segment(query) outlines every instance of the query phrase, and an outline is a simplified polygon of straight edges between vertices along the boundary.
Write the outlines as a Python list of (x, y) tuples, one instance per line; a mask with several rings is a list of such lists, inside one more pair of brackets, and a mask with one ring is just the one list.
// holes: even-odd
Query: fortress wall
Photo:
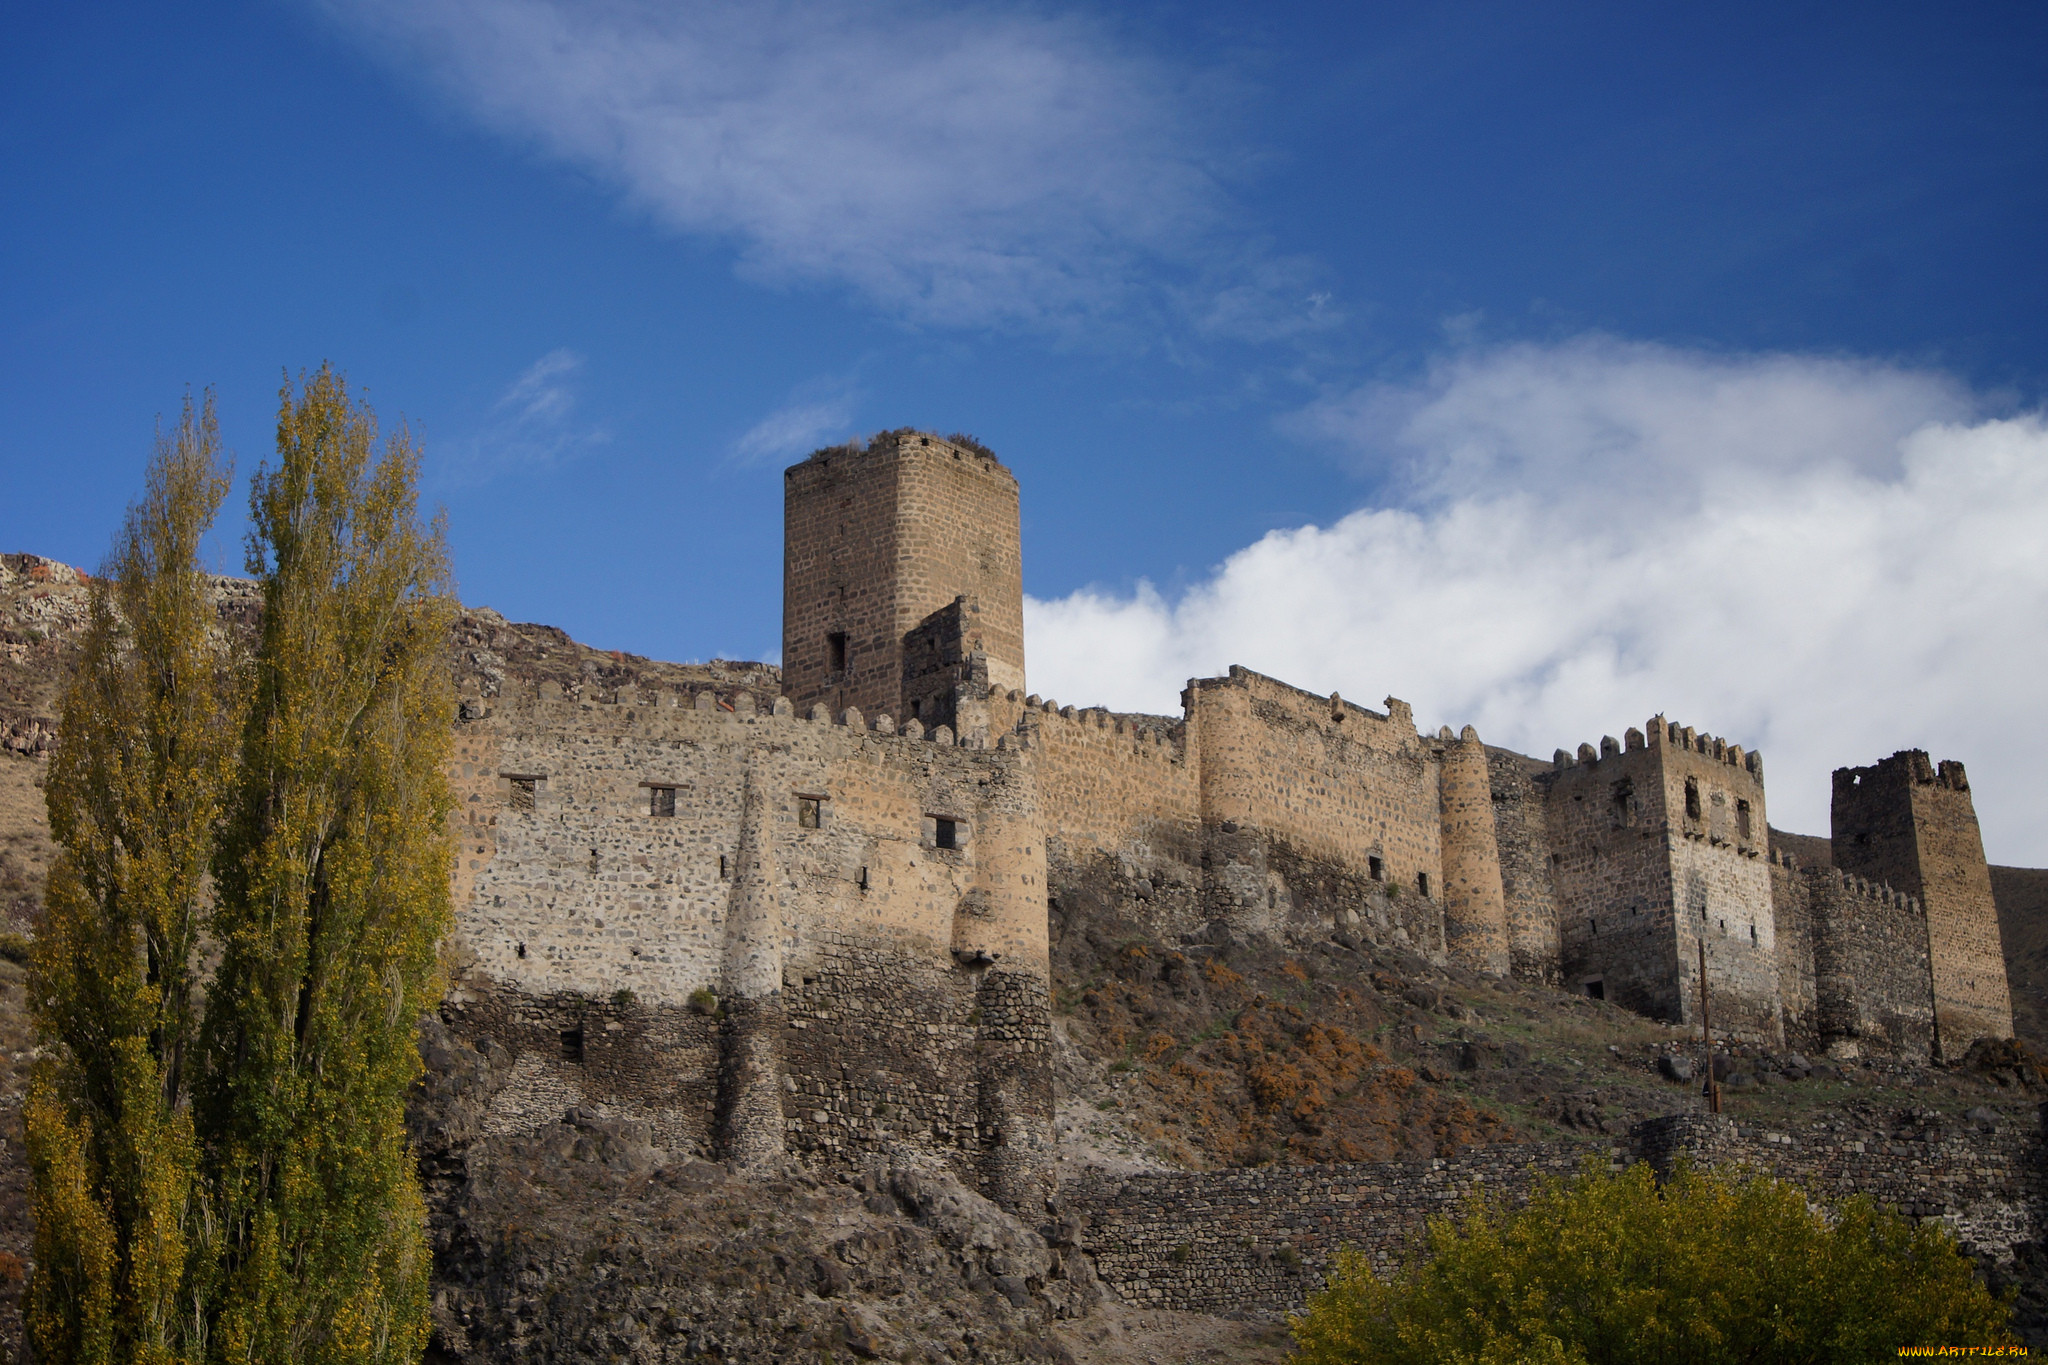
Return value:
[(1871, 767), (1838, 769), (1833, 777), (1832, 846), (1835, 866), (1904, 891), (1926, 907), (1939, 1045), (1944, 1056), (1960, 1057), (1974, 1038), (2012, 1036), (2010, 997), (1994, 901), (1967, 777), (1960, 762), (1933, 764), (1923, 750), (1902, 751)]
[(1511, 751), (1489, 748), (1487, 754), (1496, 843), (1500, 865), (1511, 973), (1518, 978), (1554, 984), (1560, 980), (1558, 908), (1552, 882), (1551, 857), (1552, 843), (1547, 824), (1544, 795), (1536, 783), (1530, 760)]
[(1441, 827), (1436, 755), (1419, 739), (1407, 705), (1389, 698), (1386, 716), (1335, 698), (1320, 697), (1234, 665), (1227, 677), (1195, 680), (1185, 695), (1191, 735), (1199, 753), (1202, 820), (1206, 826), (1236, 825), (1285, 843), (1299, 855), (1365, 873), (1373, 857), (1381, 859), (1384, 880), (1435, 900), (1442, 886)]
[(1791, 855), (1773, 852), (1767, 860), (1770, 887), (1782, 1017), (1786, 1041), (1791, 1047), (1825, 1051), (1825, 1040), (1821, 1035), (1816, 1011), (1813, 924), (1809, 879), (1801, 875)]
[(1048, 834), (1058, 840), (1070, 858), (1083, 858), (1091, 851), (1127, 857), (1142, 865), (1154, 859), (1198, 860), (1200, 824), (1199, 763), (1191, 761), (1184, 728), (1178, 741), (1162, 723), (1149, 726), (1099, 710), (1051, 709), (1055, 702), (1032, 707), (1026, 704), (1017, 719), (1034, 757)]
[(1470, 1147), (1453, 1158), (1424, 1161), (1119, 1176), (1094, 1173), (1066, 1183), (1060, 1194), (1061, 1209), (1084, 1224), (1079, 1241), (1105, 1283), (1128, 1304), (1192, 1311), (1278, 1313), (1298, 1309), (1307, 1295), (1322, 1287), (1332, 1256), (1345, 1245), (1358, 1248), (1387, 1276), (1418, 1246), (1428, 1217), (1457, 1216), (1474, 1194), (1516, 1202), (1544, 1177), (1570, 1178), (1589, 1157), (1620, 1164), (1644, 1159), (1666, 1175), (1681, 1155), (1700, 1167), (1749, 1165), (1798, 1182), (1826, 1200), (1862, 1195), (1948, 1226), (1971, 1252), (2004, 1264), (2037, 1235), (2044, 1180), (2042, 1135), (2035, 1129), (1981, 1128), (1949, 1118), (1936, 1122), (1902, 1114), (1787, 1131), (1739, 1125), (1724, 1116), (1684, 1115), (1641, 1124), (1617, 1147), (1563, 1143)]
[[(570, 1102), (651, 1118), (670, 1141), (703, 1148), (713, 1139), (706, 1110), (726, 1105), (740, 1033), (757, 1140), (763, 1123), (783, 1130), (762, 1151), (790, 1149), (824, 1162), (857, 1160), (881, 1143), (921, 1145), (956, 1162), (964, 1176), (1023, 1200), (1051, 1154), (1045, 874), (1032, 757), (1012, 741), (990, 751), (957, 747), (948, 732), (887, 734), (858, 717), (802, 719), (743, 692), (569, 701), (545, 686), (537, 696), (509, 696), (459, 735), (473, 884), (457, 915), (469, 967), (451, 1023), (464, 1017), (516, 1051), (519, 1077), (490, 1121), (501, 1125), (551, 1121)], [(731, 918), (744, 890), (764, 922), (749, 930)], [(656, 814), (649, 782), (676, 789), (674, 815)], [(743, 820), (757, 821), (758, 855), (745, 853)], [(692, 992), (717, 992), (718, 1028)], [(952, 820), (956, 848), (940, 847), (939, 821)], [(533, 782), (532, 810), (515, 781)]]
[(1838, 869), (1817, 867), (1802, 874), (1811, 907), (1815, 1003), (1814, 1023), (1822, 1048), (1833, 1055), (1850, 1057), (1878, 1053), (1926, 1059), (1934, 1047), (1934, 999), (1928, 949), (1928, 922), (1920, 904), (1900, 892)]

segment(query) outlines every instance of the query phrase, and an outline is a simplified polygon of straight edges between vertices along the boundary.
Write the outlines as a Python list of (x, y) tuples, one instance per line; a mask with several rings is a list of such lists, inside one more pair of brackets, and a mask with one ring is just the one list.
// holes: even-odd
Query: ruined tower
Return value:
[(905, 429), (880, 434), (866, 445), (826, 448), (785, 471), (785, 558), (783, 671), (785, 693), (800, 711), (821, 702), (836, 715), (848, 707), (931, 726), (959, 724), (951, 709), (956, 685), (972, 678), (998, 688), (1022, 690), (1024, 667), (1018, 485), (1013, 474), (983, 448)]
[(1838, 868), (1877, 881), (1919, 900), (1924, 908), (1933, 983), (1936, 1044), (1944, 1056), (1958, 1057), (1976, 1037), (2012, 1037), (2010, 997), (1989, 874), (1966, 774), (1961, 762), (1932, 763), (1926, 751), (1909, 749), (1869, 767), (1839, 769), (1834, 773), (1831, 816), (1833, 860)]

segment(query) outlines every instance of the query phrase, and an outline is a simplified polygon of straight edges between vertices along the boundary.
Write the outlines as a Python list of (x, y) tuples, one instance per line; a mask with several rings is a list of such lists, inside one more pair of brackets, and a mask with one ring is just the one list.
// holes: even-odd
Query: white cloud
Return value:
[(839, 281), (919, 320), (956, 323), (1054, 320), (1114, 308), (1138, 261), (1185, 260), (1217, 216), (1219, 201), (1192, 148), (1201, 144), (1177, 74), (1131, 51), (1101, 24), (1042, 8), (817, 0), (660, 4), (645, 0), (316, 0), (372, 48), (426, 74), (473, 118), (619, 187), (674, 228), (735, 239), (745, 268), (759, 276)]
[(577, 383), (585, 363), (582, 356), (559, 347), (536, 360), (510, 383), (494, 404), (490, 419), (470, 439), (456, 444), (440, 462), (440, 478), (450, 484), (476, 484), (507, 473), (549, 468), (610, 440), (607, 431), (576, 421)]
[(1918, 746), (1967, 763), (1993, 860), (2048, 864), (2048, 800), (2033, 775), (2048, 765), (2048, 735), (2036, 718), (2048, 656), (2048, 429), (2039, 416), (1985, 420), (1962, 388), (1938, 375), (1865, 363), (1784, 356), (1728, 357), (1595, 340), (1457, 355), (1415, 385), (1337, 395), (1297, 416), (1292, 425), (1401, 468), (1401, 503), (1265, 536), (1178, 600), (1088, 592), (1028, 606), (1033, 689), (1068, 701), (1170, 711), (1183, 680), (1238, 662), (1303, 686), (1373, 701), (1389, 693), (1409, 699), (1429, 725), (1474, 723), (1488, 740), (1542, 755), (1639, 724), (1655, 711), (1764, 751), (1773, 823), (1825, 834), (1830, 770)]
[(788, 402), (759, 421), (735, 442), (732, 453), (742, 464), (796, 458), (815, 450), (835, 436), (846, 436), (854, 413), (856, 395), (850, 383), (831, 378), (801, 386)]

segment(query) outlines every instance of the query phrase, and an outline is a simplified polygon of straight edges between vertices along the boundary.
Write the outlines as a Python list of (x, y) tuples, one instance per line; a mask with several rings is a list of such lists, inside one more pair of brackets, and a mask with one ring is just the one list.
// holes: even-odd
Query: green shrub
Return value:
[(707, 1016), (715, 1014), (720, 1006), (716, 993), (709, 988), (700, 986), (691, 992), (688, 998), (688, 1005), (696, 1013)]
[(1662, 1188), (1641, 1163), (1619, 1176), (1591, 1163), (1574, 1182), (1547, 1181), (1519, 1212), (1481, 1203), (1462, 1224), (1432, 1220), (1425, 1258), (1411, 1263), (1391, 1282), (1378, 1281), (1364, 1256), (1349, 1250), (1337, 1256), (1328, 1283), (1290, 1323), (1298, 1346), (1294, 1365), (1491, 1365), (1530, 1361), (1603, 1365), (1647, 1361), (1702, 1365), (1741, 1361), (1828, 1362), (1892, 1360), (1901, 1346), (2010, 1344), (2009, 1303), (1990, 1294), (1946, 1232), (1853, 1199), (1832, 1214), (1812, 1209), (1801, 1189), (1760, 1175), (1681, 1172)]

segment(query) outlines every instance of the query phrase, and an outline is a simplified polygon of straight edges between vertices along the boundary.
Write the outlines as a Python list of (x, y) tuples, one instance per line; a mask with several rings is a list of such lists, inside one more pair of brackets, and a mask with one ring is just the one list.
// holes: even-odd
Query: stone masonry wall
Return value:
[(1537, 786), (1535, 761), (1509, 750), (1489, 748), (1488, 757), (1495, 830), (1508, 932), (1511, 973), (1518, 978), (1556, 985), (1561, 977), (1558, 910), (1552, 879), (1552, 844), (1547, 825), (1544, 792)]
[[(880, 1142), (909, 1142), (949, 1158), (971, 1179), (1023, 1191), (1049, 1167), (1050, 1061), (1029, 1017), (1048, 1020), (1045, 859), (1031, 755), (1012, 737), (991, 750), (959, 747), (948, 732), (868, 724), (851, 710), (838, 723), (739, 691), (569, 700), (550, 685), (469, 709), (458, 740), (467, 892), (457, 910), (465, 1005), (448, 1016), (458, 1030), (511, 1049), (519, 1077), (490, 1123), (552, 1122), (569, 1102), (643, 1118), (686, 1149), (721, 1139), (707, 1119), (733, 1046), (745, 1045), (752, 1107), (786, 1132), (763, 1151), (788, 1148), (825, 1162), (854, 1159)], [(764, 849), (744, 865), (763, 925), (734, 934), (744, 809)], [(765, 966), (768, 975), (735, 1000), (725, 994)], [(735, 947), (763, 960), (734, 974)], [(990, 1007), (991, 974), (1008, 983)]]
[(1476, 1147), (1447, 1160), (1123, 1176), (1092, 1174), (1061, 1189), (1061, 1213), (1081, 1224), (1080, 1242), (1106, 1284), (1133, 1305), (1210, 1312), (1248, 1311), (1272, 1314), (1298, 1308), (1307, 1294), (1321, 1287), (1332, 1254), (1348, 1245), (1364, 1251), (1382, 1275), (1416, 1248), (1429, 1216), (1457, 1216), (1475, 1193), (1514, 1202), (1545, 1176), (1570, 1177), (1588, 1158), (1612, 1165), (1644, 1159), (1666, 1174), (1680, 1155), (1700, 1166), (1748, 1165), (1803, 1184), (1823, 1199), (1864, 1195), (1916, 1218), (1941, 1220), (1974, 1253), (2000, 1262), (2040, 1235), (2037, 1210), (2045, 1193), (2041, 1133), (1975, 1125), (1925, 1112), (1888, 1115), (1863, 1112), (1788, 1133), (1738, 1125), (1725, 1117), (1683, 1116), (1640, 1124), (1622, 1147), (1557, 1144)]
[(1389, 698), (1386, 716), (1335, 698), (1320, 697), (1233, 665), (1228, 677), (1194, 680), (1184, 698), (1201, 766), (1202, 819), (1206, 826), (1238, 825), (1287, 842), (1304, 857), (1334, 861), (1364, 872), (1378, 858), (1383, 879), (1436, 899), (1442, 886), (1441, 827), (1436, 756), (1416, 733), (1408, 706)]
[(1929, 962), (1927, 917), (1918, 903), (1902, 893), (1833, 868), (1813, 868), (1802, 873), (1811, 907), (1815, 1004), (1812, 1023), (1818, 1046), (1831, 1055), (1851, 1057), (1872, 1053), (1926, 1059), (1932, 1055), (1934, 1040), (1934, 994)]

